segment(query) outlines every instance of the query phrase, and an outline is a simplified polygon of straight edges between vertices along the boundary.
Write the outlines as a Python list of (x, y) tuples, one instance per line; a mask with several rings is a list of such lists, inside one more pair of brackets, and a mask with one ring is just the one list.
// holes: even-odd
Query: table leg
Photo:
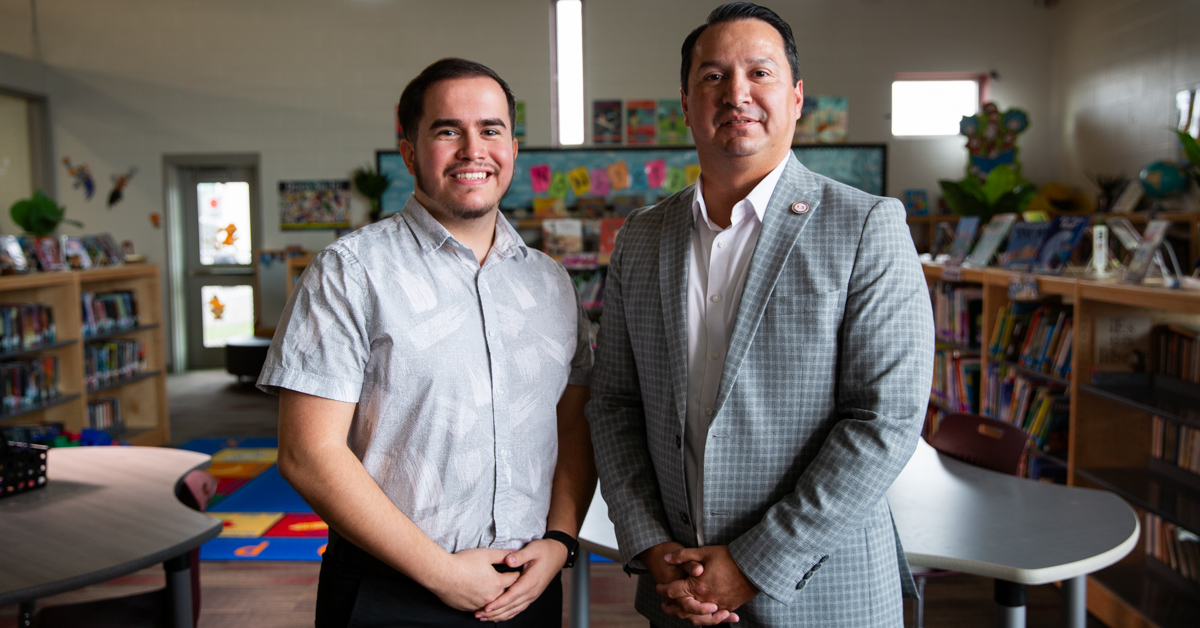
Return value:
[(1063, 581), (1062, 590), (1064, 597), (1063, 609), (1064, 613), (1063, 624), (1068, 628), (1085, 628), (1087, 611), (1086, 592), (1086, 574)]
[(585, 550), (580, 551), (573, 569), (572, 577), (571, 608), (571, 617), (570, 624), (571, 628), (588, 628), (590, 621), (589, 615), (590, 607), (590, 554)]
[(29, 628), (32, 624), (32, 618), (35, 612), (35, 601), (19, 602), (17, 625), (20, 628)]
[(176, 628), (193, 628), (193, 624), (191, 580), (191, 551), (180, 556), (170, 559), (163, 564), (166, 574), (166, 587), (168, 596), (171, 602), (171, 627)]
[(1026, 628), (1026, 587), (1022, 584), (996, 579), (994, 583), (994, 599), (1000, 607), (999, 624), (1002, 628)]

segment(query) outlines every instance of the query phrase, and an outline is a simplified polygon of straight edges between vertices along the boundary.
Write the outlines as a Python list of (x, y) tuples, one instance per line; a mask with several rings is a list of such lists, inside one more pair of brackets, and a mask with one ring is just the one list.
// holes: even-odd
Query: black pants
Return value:
[(562, 625), (562, 590), (560, 573), (547, 587), (541, 596), (514, 619), (493, 624), (480, 622), (471, 611), (459, 611), (444, 604), (436, 595), (330, 530), (329, 540), (322, 562), (319, 578), (315, 628), (424, 628), (496, 626), (503, 628), (541, 628)]

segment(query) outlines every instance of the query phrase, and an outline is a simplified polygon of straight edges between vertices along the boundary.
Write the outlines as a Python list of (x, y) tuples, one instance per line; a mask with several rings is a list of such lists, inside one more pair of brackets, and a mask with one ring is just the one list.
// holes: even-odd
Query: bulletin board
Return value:
[[(500, 204), (502, 210), (531, 209), (535, 198), (560, 194), (568, 206), (574, 206), (580, 197), (600, 197), (610, 203), (615, 196), (640, 195), (647, 204), (677, 191), (694, 181), (699, 172), (696, 150), (692, 147), (604, 147), (568, 148), (521, 148), (517, 155), (512, 184)], [(884, 195), (886, 188), (886, 144), (831, 144), (795, 146), (793, 151), (801, 162), (811, 170), (875, 195)], [(399, 212), (414, 189), (414, 178), (408, 172), (399, 151), (377, 151), (377, 170), (389, 176), (391, 183), (382, 200), (382, 214)], [(621, 163), (628, 176), (623, 187), (611, 174), (619, 174)]]

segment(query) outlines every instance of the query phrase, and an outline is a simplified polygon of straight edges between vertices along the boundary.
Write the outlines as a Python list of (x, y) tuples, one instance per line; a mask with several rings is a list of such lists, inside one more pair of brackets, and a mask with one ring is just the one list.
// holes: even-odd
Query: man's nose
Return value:
[(459, 148), (458, 155), (458, 159), (471, 160), (482, 159), (486, 154), (486, 145), (483, 139), (476, 135), (472, 134), (465, 134)]
[(739, 74), (733, 73), (726, 82), (723, 97), (727, 104), (735, 106), (739, 106), (750, 101), (750, 81), (745, 77)]

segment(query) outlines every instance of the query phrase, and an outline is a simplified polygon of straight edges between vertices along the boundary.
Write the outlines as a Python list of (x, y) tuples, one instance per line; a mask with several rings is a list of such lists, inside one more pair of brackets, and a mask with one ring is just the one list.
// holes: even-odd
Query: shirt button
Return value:
[(711, 301), (715, 303), (719, 303), (723, 297), (719, 294), (715, 294), (710, 297)]
[(713, 414), (713, 410), (710, 406), (709, 408), (705, 408), (705, 415), (710, 418)]
[(717, 351), (713, 351), (710, 355), (711, 359), (713, 360), (717, 360), (719, 359), (721, 354)]
[(717, 243), (717, 247), (721, 249), (722, 249), (726, 248), (727, 244), (725, 241), (718, 241)]

